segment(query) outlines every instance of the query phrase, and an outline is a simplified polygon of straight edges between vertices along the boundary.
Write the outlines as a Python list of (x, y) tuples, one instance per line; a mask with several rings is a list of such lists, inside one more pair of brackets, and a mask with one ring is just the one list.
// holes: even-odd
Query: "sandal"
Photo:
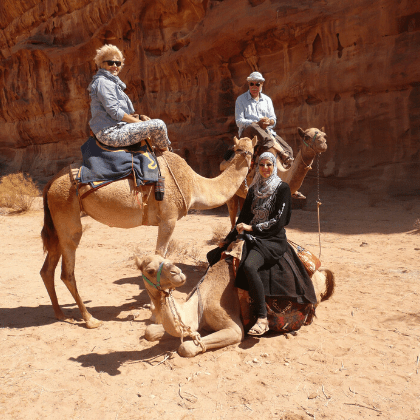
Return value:
[(267, 319), (265, 324), (265, 322), (257, 321), (252, 328), (248, 331), (248, 335), (259, 336), (260, 336), (269, 331), (269, 323)]

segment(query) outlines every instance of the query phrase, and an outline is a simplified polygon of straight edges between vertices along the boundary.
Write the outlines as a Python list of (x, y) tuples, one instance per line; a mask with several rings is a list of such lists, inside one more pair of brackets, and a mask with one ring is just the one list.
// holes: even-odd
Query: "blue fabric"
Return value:
[(113, 75), (108, 71), (100, 68), (93, 78), (88, 88), (91, 100), (91, 111), (92, 117), (89, 123), (94, 135), (106, 128), (117, 125), (127, 124), (121, 121), (125, 114), (130, 114), (134, 113), (134, 108), (130, 99), (124, 92), (126, 86), (118, 77)]
[(150, 153), (145, 142), (141, 142), (136, 149), (136, 151), (130, 152), (116, 148), (102, 145), (93, 137), (90, 137), (81, 147), (83, 159), (83, 165), (80, 172), (80, 182), (89, 184), (93, 187), (98, 187), (101, 183), (113, 181), (126, 177), (134, 170), (137, 186), (158, 181), (158, 168), (155, 156)]
[(248, 90), (237, 98), (235, 106), (235, 117), (236, 123), (239, 129), (239, 138), (241, 135), (243, 130), (249, 125), (254, 122), (258, 122), (262, 117), (268, 117), (274, 121), (274, 125), (267, 127), (267, 131), (274, 135), (277, 135), (272, 129), (276, 124), (276, 116), (271, 98), (261, 92), (259, 95), (259, 101), (254, 100)]

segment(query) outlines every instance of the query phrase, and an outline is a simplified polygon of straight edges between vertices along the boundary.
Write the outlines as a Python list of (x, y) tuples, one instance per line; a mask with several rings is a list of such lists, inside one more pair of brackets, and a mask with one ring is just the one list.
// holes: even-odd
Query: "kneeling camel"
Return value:
[[(177, 352), (184, 357), (192, 357), (209, 349), (215, 349), (238, 343), (244, 338), (244, 329), (241, 321), (239, 300), (235, 286), (232, 271), (225, 260), (221, 260), (209, 269), (203, 281), (195, 292), (191, 293), (185, 302), (179, 302), (172, 298), (170, 290), (185, 284), (185, 278), (180, 269), (168, 260), (156, 255), (152, 255), (136, 261), (139, 269), (142, 273), (146, 289), (155, 307), (154, 311), (158, 324), (149, 325), (146, 329), (145, 338), (149, 341), (156, 341), (162, 338), (165, 332), (176, 337), (182, 337), (186, 335), (193, 337), (192, 341), (183, 341)], [(334, 277), (332, 271), (320, 269), (312, 276), (318, 303), (327, 300), (332, 296), (334, 289)], [(214, 332), (203, 337), (196, 333), (200, 330), (209, 330)]]

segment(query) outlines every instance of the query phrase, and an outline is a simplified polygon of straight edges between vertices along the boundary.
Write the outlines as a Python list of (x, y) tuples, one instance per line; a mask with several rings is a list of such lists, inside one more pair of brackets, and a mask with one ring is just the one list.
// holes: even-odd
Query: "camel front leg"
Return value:
[(165, 330), (162, 324), (150, 324), (146, 329), (145, 334), (145, 338), (147, 341), (151, 341), (151, 342), (160, 340), (164, 335), (165, 334)]
[(226, 202), (227, 208), (228, 206), (228, 211), (231, 223), (231, 229), (233, 229), (235, 225), (238, 208), (238, 197), (239, 196), (235, 195), (233, 197)]
[[(225, 347), (234, 344), (240, 343), (244, 335), (243, 328), (236, 325), (234, 326), (224, 329), (218, 331), (201, 338), (201, 340), (207, 350)], [(204, 351), (200, 345), (197, 346), (193, 341), (186, 341), (181, 344), (178, 350), (179, 355), (183, 357), (193, 357)]]
[(158, 235), (156, 249), (155, 253), (164, 257), (166, 253), (168, 245), (176, 224), (177, 219), (175, 218), (163, 220), (163, 217), (159, 224), (158, 231)]

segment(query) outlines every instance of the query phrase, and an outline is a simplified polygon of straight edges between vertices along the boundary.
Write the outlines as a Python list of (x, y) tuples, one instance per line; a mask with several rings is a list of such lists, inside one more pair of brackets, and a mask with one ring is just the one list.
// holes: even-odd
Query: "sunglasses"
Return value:
[(260, 83), (256, 83), (250, 82), (249, 85), (252, 86), (256, 86), (258, 87), (262, 84)]
[(104, 61), (103, 62), (103, 63), (107, 63), (108, 66), (113, 66), (114, 64), (118, 67), (120, 67), (122, 63), (121, 61), (106, 60)]

